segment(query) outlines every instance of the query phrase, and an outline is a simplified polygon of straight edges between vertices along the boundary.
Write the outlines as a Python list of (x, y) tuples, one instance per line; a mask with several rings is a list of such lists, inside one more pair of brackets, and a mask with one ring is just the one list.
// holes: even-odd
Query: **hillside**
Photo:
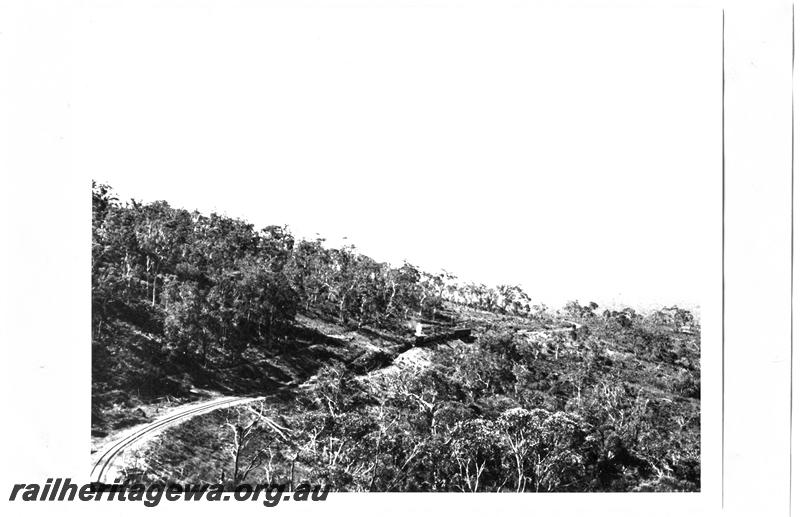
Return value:
[[(171, 208), (166, 202), (121, 204), (107, 185), (93, 187), (92, 314), (93, 335), (92, 430), (95, 439), (148, 420), (164, 408), (216, 394), (263, 396), (259, 404), (210, 412), (168, 430), (147, 446), (125, 475), (130, 479), (239, 483), (328, 483), (337, 491), (693, 491), (700, 489), (700, 325), (691, 313), (674, 306), (646, 315), (572, 303), (556, 311), (532, 304), (531, 297), (516, 285), (491, 287), (465, 283), (444, 272), (431, 274), (406, 263), (397, 268), (358, 253), (354, 248), (328, 249), (323, 240), (297, 240), (283, 227), (256, 229), (245, 221)], [(428, 338), (414, 336), (417, 322)]]

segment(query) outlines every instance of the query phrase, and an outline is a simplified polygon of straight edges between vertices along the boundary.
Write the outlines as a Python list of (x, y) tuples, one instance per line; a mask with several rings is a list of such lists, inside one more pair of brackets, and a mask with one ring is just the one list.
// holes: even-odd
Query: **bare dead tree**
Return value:
[(259, 451), (250, 458), (245, 468), (241, 465), (244, 452), (255, 436), (256, 432), (260, 427), (260, 421), (256, 418), (242, 418), (241, 413), (238, 413), (239, 417), (236, 422), (226, 421), (226, 426), (231, 429), (233, 442), (229, 451), (233, 461), (233, 466), (232, 481), (234, 485), (241, 483), (252, 471), (260, 465), (263, 458), (263, 452)]

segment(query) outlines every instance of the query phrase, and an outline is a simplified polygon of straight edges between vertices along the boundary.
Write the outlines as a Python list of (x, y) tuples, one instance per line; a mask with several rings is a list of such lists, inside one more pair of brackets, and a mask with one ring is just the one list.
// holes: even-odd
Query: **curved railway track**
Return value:
[[(110, 473), (114, 472), (113, 466), (115, 461), (128, 447), (145, 437), (155, 434), (180, 422), (181, 420), (196, 416), (215, 410), (242, 404), (259, 400), (259, 398), (247, 397), (224, 397), (193, 406), (189, 408), (180, 409), (164, 416), (153, 422), (137, 429), (112, 444), (94, 461), (90, 476), (91, 482), (102, 483), (114, 482), (114, 479), (106, 480)], [(572, 326), (562, 328), (541, 330), (536, 332), (545, 333), (562, 333), (576, 330), (583, 325), (568, 321)]]
[(229, 407), (258, 400), (258, 398), (240, 397), (226, 397), (222, 399), (218, 399), (211, 401), (169, 414), (145, 426), (138, 429), (114, 443), (103, 452), (94, 463), (90, 476), (91, 482), (113, 482), (113, 479), (106, 481), (105, 479), (111, 471), (110, 467), (113, 466), (114, 460), (128, 447), (146, 436), (155, 434), (171, 426), (188, 417), (195, 416), (225, 407)]

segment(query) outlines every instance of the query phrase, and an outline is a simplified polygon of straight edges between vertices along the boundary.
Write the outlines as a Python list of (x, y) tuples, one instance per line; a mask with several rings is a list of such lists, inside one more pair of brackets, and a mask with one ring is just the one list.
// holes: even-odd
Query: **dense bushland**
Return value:
[[(641, 316), (631, 309), (607, 310), (574, 302), (555, 312), (534, 304), (519, 286), (490, 287), (460, 282), (447, 272), (431, 274), (407, 263), (397, 268), (360, 254), (352, 247), (329, 249), (323, 240), (297, 240), (285, 227), (271, 226), (258, 230), (244, 221), (172, 208), (166, 203), (121, 203), (106, 185), (94, 185), (92, 230), (93, 388), (95, 425), (135, 423), (127, 409), (162, 396), (186, 397), (196, 385), (260, 393), (285, 392), (256, 407), (215, 412), (167, 432), (132, 476), (187, 481), (328, 483), (338, 490), (416, 491), (646, 491), (700, 490), (699, 323), (691, 312), (674, 307)], [(418, 352), (418, 362), (375, 371), (398, 355), (391, 344), (412, 342), (411, 321), (425, 321), (434, 329), (459, 325), (474, 329), (476, 343), (454, 342)], [(311, 380), (301, 386), (284, 373), (289, 364)], [(189, 442), (194, 452), (189, 458), (170, 444)], [(359, 342), (370, 352), (353, 358)]]
[(254, 347), (270, 347), (299, 310), (331, 316), (347, 326), (375, 325), (392, 328), (412, 315), (436, 319), (446, 299), (481, 309), (523, 314), (531, 311), (530, 298), (517, 286), (490, 287), (456, 283), (448, 273), (429, 274), (408, 263), (395, 268), (359, 253), (351, 246), (335, 249), (325, 248), (323, 239), (298, 241), (283, 227), (271, 226), (258, 230), (244, 221), (214, 214), (210, 216), (171, 207), (165, 202), (120, 204), (106, 184), (93, 186), (92, 296), (94, 336), (101, 337), (108, 323), (119, 318), (164, 335), (164, 353), (207, 362)]

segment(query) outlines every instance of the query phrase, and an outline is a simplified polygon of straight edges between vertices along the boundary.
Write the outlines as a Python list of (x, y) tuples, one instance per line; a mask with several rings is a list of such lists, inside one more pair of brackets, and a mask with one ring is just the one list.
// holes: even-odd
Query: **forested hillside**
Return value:
[[(131, 469), (130, 477), (215, 482), (329, 483), (336, 490), (419, 491), (573, 491), (700, 490), (700, 323), (691, 312), (674, 306), (647, 315), (572, 303), (555, 312), (537, 304), (518, 285), (487, 286), (463, 282), (446, 272), (430, 273), (409, 264), (396, 266), (372, 260), (352, 247), (328, 248), (323, 240), (298, 240), (283, 226), (258, 229), (242, 220), (172, 208), (166, 203), (120, 202), (107, 185), (93, 185), (92, 260), (93, 433), (97, 436), (146, 420), (148, 404), (190, 400), (209, 392), (266, 396), (258, 407), (217, 411), (167, 431), (148, 451), (147, 460)], [(425, 344), (414, 337), (415, 324), (422, 323), (427, 334), (446, 338)], [(456, 328), (469, 330), (469, 339), (453, 332)], [(191, 456), (176, 443), (191, 445)]]

